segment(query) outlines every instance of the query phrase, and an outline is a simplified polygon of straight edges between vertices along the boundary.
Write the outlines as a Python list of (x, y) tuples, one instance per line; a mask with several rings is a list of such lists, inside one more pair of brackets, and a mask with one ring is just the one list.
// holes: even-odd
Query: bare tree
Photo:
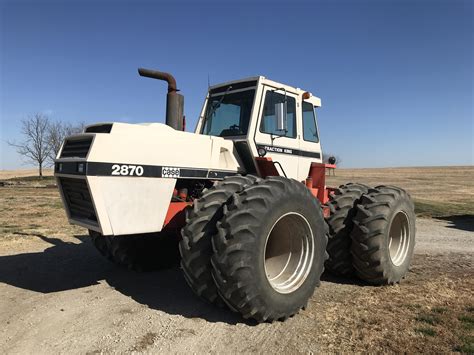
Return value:
[(43, 177), (43, 166), (51, 150), (51, 146), (48, 137), (48, 132), (50, 124), (49, 118), (41, 113), (37, 113), (21, 121), (22, 127), (21, 132), (23, 136), (23, 141), (19, 143), (13, 142), (8, 142), (8, 144), (16, 148), (18, 153), (25, 159), (30, 162), (37, 164), (39, 172), (39, 176)]
[(48, 163), (53, 164), (56, 157), (58, 153), (65, 138), (68, 136), (81, 133), (85, 127), (85, 123), (81, 122), (77, 124), (73, 124), (60, 121), (50, 123), (48, 130), (48, 139), (51, 149), (48, 155)]
[(77, 134), (79, 134), (83, 132), (86, 125), (84, 121), (83, 123), (81, 120), (81, 122), (73, 124), (69, 123), (66, 123), (64, 124), (66, 136)]
[(61, 121), (57, 121), (51, 123), (48, 129), (48, 142), (50, 145), (51, 149), (48, 155), (48, 160), (51, 165), (54, 161), (61, 147), (63, 141), (66, 135), (64, 131), (64, 125)]

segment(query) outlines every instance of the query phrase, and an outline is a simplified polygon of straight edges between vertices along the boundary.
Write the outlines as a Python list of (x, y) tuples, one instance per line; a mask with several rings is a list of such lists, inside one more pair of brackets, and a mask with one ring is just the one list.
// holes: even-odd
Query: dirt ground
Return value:
[[(227, 353), (244, 352), (286, 353), (331, 352), (474, 352), (474, 217), (464, 210), (463, 216), (448, 216), (435, 219), (417, 218), (417, 243), (412, 267), (405, 281), (393, 287), (372, 287), (352, 279), (340, 279), (324, 274), (321, 286), (312, 297), (307, 309), (285, 322), (258, 324), (245, 321), (229, 310), (215, 308), (196, 299), (187, 286), (178, 267), (169, 270), (149, 273), (138, 273), (118, 268), (101, 257), (91, 244), (84, 229), (68, 225), (56, 189), (9, 186), (0, 189), (0, 353), (36, 353), (163, 352)], [(415, 198), (422, 196), (431, 204), (429, 193), (409, 186)], [(336, 179), (362, 181), (359, 173), (355, 180), (340, 171)], [(371, 184), (388, 183), (383, 177), (373, 179), (368, 175)], [(472, 194), (472, 187), (467, 186), (467, 193)], [(459, 189), (466, 188), (461, 182)]]

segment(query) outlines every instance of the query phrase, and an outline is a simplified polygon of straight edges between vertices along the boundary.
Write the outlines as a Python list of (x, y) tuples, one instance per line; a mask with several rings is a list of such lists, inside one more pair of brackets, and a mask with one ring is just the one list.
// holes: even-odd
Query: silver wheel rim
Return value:
[(311, 269), (314, 255), (313, 235), (312, 230), (306, 218), (295, 212), (290, 212), (280, 217), (273, 225), (269, 233), (266, 238), (264, 260), (265, 273), (268, 281), (274, 290), (284, 294), (293, 292), (299, 288), (305, 281)]
[(406, 213), (400, 210), (394, 217), (390, 226), (389, 237), (389, 246), (388, 246), (390, 258), (392, 262), (395, 266), (400, 266), (405, 260), (407, 256), (409, 248), (411, 236), (410, 234), (409, 219)]

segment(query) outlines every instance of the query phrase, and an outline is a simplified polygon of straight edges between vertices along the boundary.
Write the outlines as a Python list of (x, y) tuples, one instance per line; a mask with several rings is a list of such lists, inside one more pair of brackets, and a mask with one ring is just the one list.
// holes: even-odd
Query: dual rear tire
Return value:
[(359, 278), (371, 284), (378, 285), (392, 284), (400, 282), (405, 276), (408, 271), (413, 255), (415, 243), (415, 220), (414, 205), (408, 193), (401, 188), (390, 186), (378, 186), (362, 196), (361, 200), (357, 207), (357, 212), (354, 218), (354, 227), (351, 234), (352, 242), (351, 249), (353, 265)]
[(337, 276), (350, 277), (354, 275), (355, 271), (352, 260), (351, 249), (352, 240), (350, 235), (353, 228), (353, 218), (356, 213), (358, 204), (363, 194), (368, 192), (369, 187), (363, 184), (349, 183), (333, 190), (329, 195), (329, 200), (326, 205), (329, 210), (329, 215), (326, 219), (329, 229), (329, 237), (327, 249), (329, 257), (325, 264), (326, 270)]
[(330, 195), (330, 200), (327, 205), (330, 210), (330, 214), (326, 221), (330, 228), (328, 247), (329, 258), (326, 263), (326, 268), (335, 275), (347, 277), (355, 276), (371, 284), (380, 285), (398, 283), (407, 273), (413, 255), (415, 240), (415, 216), (413, 203), (409, 195), (401, 188), (390, 186), (380, 186), (372, 188), (359, 184), (348, 184), (341, 186)]

